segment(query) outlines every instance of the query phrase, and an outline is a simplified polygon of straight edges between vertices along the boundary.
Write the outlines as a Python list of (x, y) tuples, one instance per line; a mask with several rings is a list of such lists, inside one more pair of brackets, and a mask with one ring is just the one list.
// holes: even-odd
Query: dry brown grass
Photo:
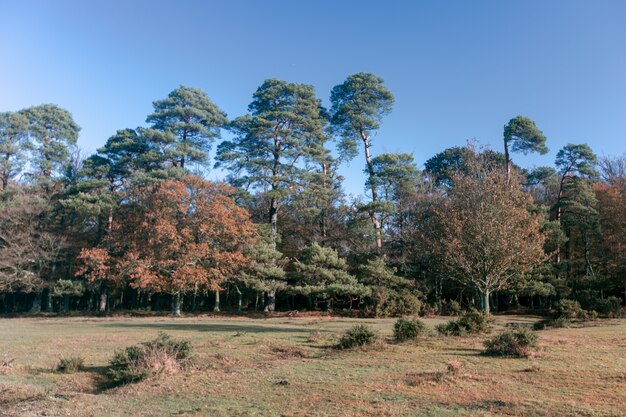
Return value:
[[(133, 318), (48, 318), (0, 320), (0, 352), (11, 361), (5, 372), (0, 372), (0, 416), (158, 416), (185, 415), (189, 416), (274, 415), (299, 416), (420, 416), (621, 416), (626, 398), (626, 320), (600, 320), (592, 326), (540, 331), (539, 357), (532, 359), (491, 358), (481, 355), (483, 337), (451, 338), (435, 336), (425, 338), (417, 345), (383, 345), (375, 349), (336, 352), (328, 347), (329, 341), (357, 322), (374, 326), (384, 338), (391, 336), (393, 320), (370, 320), (321, 317), (290, 318), (283, 316), (267, 319), (198, 317), (175, 319), (161, 317)], [(113, 350), (154, 338), (159, 331), (190, 340), (196, 355), (195, 366), (182, 371), (154, 358), (154, 366), (161, 374), (138, 383), (110, 389), (100, 384)], [(52, 371), (58, 358), (65, 355), (82, 355), (85, 359), (85, 371), (73, 374), (59, 374)], [(500, 328), (510, 321), (532, 323), (533, 318), (507, 316), (498, 318)], [(429, 329), (446, 319), (425, 319)]]

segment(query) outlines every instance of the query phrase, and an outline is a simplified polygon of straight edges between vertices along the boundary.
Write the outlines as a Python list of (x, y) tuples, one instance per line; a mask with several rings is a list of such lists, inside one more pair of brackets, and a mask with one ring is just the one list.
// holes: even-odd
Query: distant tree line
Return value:
[[(609, 313), (619, 307), (626, 292), (626, 155), (598, 159), (588, 144), (568, 144), (559, 151), (553, 167), (521, 168), (514, 163), (515, 153), (547, 153), (546, 138), (531, 119), (519, 115), (504, 125), (502, 153), (473, 143), (443, 150), (418, 169), (410, 153), (372, 153), (382, 119), (392, 111), (394, 98), (379, 76), (359, 72), (332, 89), (327, 110), (311, 85), (268, 79), (254, 93), (246, 114), (231, 120), (202, 90), (181, 86), (157, 102), (144, 127), (120, 129), (94, 154), (85, 158), (76, 145), (80, 130), (69, 112), (51, 103), (0, 114), (0, 312), (151, 310), (191, 311), (303, 309), (342, 310), (377, 316), (443, 312), (452, 305), (492, 310), (551, 308), (557, 300), (575, 299), (586, 309)], [(344, 193), (338, 167), (359, 156), (364, 163), (364, 195), (352, 199)], [(226, 171), (225, 182), (210, 182), (204, 178), (212, 167)], [(214, 161), (209, 158), (213, 144), (218, 142)], [(224, 129), (232, 134), (228, 140), (219, 139)]]

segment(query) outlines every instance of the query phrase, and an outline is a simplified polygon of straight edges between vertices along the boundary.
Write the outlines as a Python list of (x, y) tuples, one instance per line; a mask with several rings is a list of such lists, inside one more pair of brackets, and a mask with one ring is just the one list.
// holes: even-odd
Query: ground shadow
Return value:
[(175, 322), (161, 323), (148, 323), (134, 322), (130, 323), (120, 322), (114, 323), (101, 323), (100, 326), (123, 328), (142, 328), (159, 330), (163, 331), (167, 330), (182, 331), (211, 332), (232, 333), (236, 332), (253, 334), (258, 333), (310, 333), (310, 330), (303, 328), (277, 327), (271, 326), (262, 326), (246, 324), (222, 323), (213, 323), (209, 324), (195, 323), (179, 323)]

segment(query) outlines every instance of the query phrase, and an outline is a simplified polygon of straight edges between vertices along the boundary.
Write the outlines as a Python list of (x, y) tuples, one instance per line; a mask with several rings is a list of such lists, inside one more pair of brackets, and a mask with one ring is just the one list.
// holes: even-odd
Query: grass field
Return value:
[[(329, 347), (341, 332), (356, 322), (369, 323), (389, 338), (394, 319), (379, 320), (312, 317), (237, 318), (208, 316), (176, 319), (164, 317), (134, 318), (20, 318), (0, 319), (0, 416), (254, 416), (384, 416), (391, 415), (414, 416), (626, 416), (626, 320), (601, 320), (584, 327), (540, 331), (540, 349), (533, 359), (492, 358), (480, 355), (483, 337), (449, 338), (432, 335), (414, 343), (398, 345), (391, 342), (365, 350), (335, 351)], [(154, 338), (161, 331), (192, 341), (197, 363), (189, 372), (151, 378), (138, 383), (110, 389), (102, 382), (107, 363), (115, 349)], [(67, 355), (79, 355), (85, 358), (86, 370), (73, 374), (61, 374), (53, 371), (59, 358)], [(534, 321), (532, 317), (500, 316), (497, 320), (498, 328), (509, 322)], [(447, 362), (457, 359), (464, 366), (458, 375), (446, 373)], [(445, 319), (424, 319), (430, 329)]]

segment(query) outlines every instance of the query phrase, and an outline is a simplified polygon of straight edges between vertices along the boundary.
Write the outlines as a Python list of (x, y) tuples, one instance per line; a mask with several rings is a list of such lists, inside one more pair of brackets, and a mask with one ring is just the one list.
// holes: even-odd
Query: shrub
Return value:
[(441, 315), (456, 316), (460, 316), (462, 313), (462, 308), (459, 302), (458, 302), (454, 300), (449, 300), (451, 301), (445, 302), (441, 305)]
[(472, 311), (465, 312), (459, 319), (447, 322), (447, 323), (436, 326), (436, 330), (440, 333), (445, 335), (460, 336), (464, 336), (470, 334), (486, 333), (490, 330), (490, 326), (494, 319), (483, 313), (476, 310), (470, 310)]
[(598, 300), (596, 304), (594, 309), (600, 313), (611, 316), (618, 316), (621, 308), (621, 299), (617, 297), (611, 296), (604, 299)]
[(584, 317), (585, 311), (581, 307), (579, 302), (574, 300), (564, 299), (558, 302), (556, 309), (557, 317), (563, 317), (569, 319), (576, 319)]
[(378, 288), (371, 296), (373, 304), (373, 314), (377, 317), (394, 317), (418, 314), (421, 308), (422, 304), (419, 297), (419, 294), (405, 289), (396, 290), (392, 289), (382, 289)]
[(426, 333), (426, 328), (423, 322), (419, 319), (415, 319), (399, 318), (394, 324), (393, 330), (394, 338), (397, 342), (402, 342), (408, 340), (414, 340), (418, 337)]
[(161, 332), (156, 339), (137, 345), (127, 347), (124, 349), (116, 351), (110, 363), (110, 367), (107, 373), (110, 380), (116, 384), (122, 384), (140, 381), (150, 375), (161, 373), (171, 373), (176, 372), (189, 363), (191, 358), (191, 345), (189, 341), (173, 339), (167, 334)]
[(378, 338), (378, 333), (369, 326), (362, 324), (357, 324), (348, 329), (341, 338), (337, 346), (340, 349), (347, 349), (360, 346), (370, 345), (376, 342)]
[(485, 349), (484, 353), (488, 355), (492, 355), (516, 357), (528, 357), (530, 354), (532, 349), (537, 347), (537, 335), (530, 330), (523, 328), (513, 331), (506, 331), (495, 336), (489, 339), (484, 342)]
[(548, 319), (542, 320), (533, 324), (533, 330), (543, 330), (547, 328), (564, 328), (568, 327), (571, 323), (569, 319), (565, 317), (557, 317), (553, 319)]
[(79, 356), (70, 356), (66, 357), (62, 357), (57, 365), (56, 370), (62, 373), (72, 373), (80, 371), (84, 369), (84, 359)]

